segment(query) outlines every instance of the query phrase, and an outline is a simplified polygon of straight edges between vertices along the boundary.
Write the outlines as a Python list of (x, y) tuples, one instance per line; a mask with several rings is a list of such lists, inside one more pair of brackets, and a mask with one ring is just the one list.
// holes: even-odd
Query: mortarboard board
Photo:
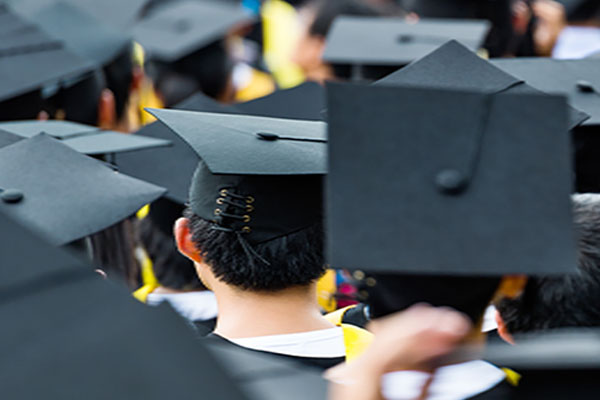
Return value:
[(0, 129), (22, 137), (29, 138), (43, 132), (57, 139), (61, 140), (64, 144), (81, 153), (89, 155), (105, 155), (166, 146), (171, 145), (168, 140), (152, 138), (135, 134), (127, 134), (118, 132), (102, 130), (96, 127), (73, 122), (52, 120), (42, 121), (33, 120), (31, 121), (24, 121), (4, 122), (0, 123)]
[(173, 62), (197, 51), (223, 38), (230, 29), (239, 24), (249, 21), (253, 18), (241, 8), (213, 1), (198, 2), (194, 1), (183, 1), (161, 8), (136, 24), (132, 29), (135, 40), (139, 42), (149, 54), (150, 58), (165, 62)]
[(564, 98), (550, 95), (467, 92), (428, 89), (330, 84), (328, 88), (329, 132), (329, 173), (327, 181), (327, 222), (329, 262), (335, 267), (358, 268), (370, 271), (429, 275), (500, 276), (506, 274), (546, 274), (571, 272), (576, 264), (570, 197), (572, 187), (569, 137), (567, 133), (567, 106)]
[(322, 120), (325, 107), (325, 90), (321, 85), (314, 82), (306, 82), (290, 89), (278, 90), (266, 96), (246, 102), (236, 104), (235, 107), (241, 114), (256, 115), (278, 118), (285, 118), (305, 120)]
[[(483, 59), (458, 42), (450, 41), (424, 57), (401, 70), (395, 72), (376, 82), (375, 85), (386, 85), (416, 87), (461, 90), (479, 90), (489, 93), (503, 92), (508, 93), (539, 93), (538, 89), (545, 90), (540, 87), (536, 89), (528, 85), (529, 81), (523, 82), (522, 77), (510, 75), (510, 71), (506, 71)], [(570, 128), (574, 128), (590, 117), (581, 111), (570, 108)]]
[(55, 245), (63, 245), (102, 230), (132, 215), (140, 208), (161, 196), (165, 190), (157, 186), (117, 173), (103, 163), (78, 153), (47, 135), (42, 134), (0, 149), (0, 186), (3, 190), (3, 197), (0, 203), (0, 208), (22, 224), (39, 232)]
[(200, 161), (192, 179), (190, 190), (190, 208), (201, 218), (214, 222), (216, 229), (244, 234), (250, 242), (259, 243), (282, 236), (319, 222), (322, 217), (321, 180), (326, 171), (326, 140), (325, 124), (321, 122), (171, 110), (149, 110), (153, 115), (186, 141), (197, 154)]
[[(198, 395), (213, 399), (249, 399), (228, 376), (222, 367), (195, 337), (187, 325), (168, 307), (149, 309), (135, 301), (127, 292), (117, 289), (87, 269), (73, 270), (73, 262), (63, 256), (64, 268), (46, 276), (41, 283), (38, 277), (24, 279), (0, 290), (0, 316), (11, 329), (3, 330), (0, 348), (0, 356), (11, 368), (4, 368), (0, 377), (4, 395), (17, 400), (44, 397), (53, 399), (68, 398), (106, 399), (111, 398), (146, 399), (160, 399), (171, 396), (178, 398), (191, 398)], [(24, 269), (35, 266), (22, 263), (1, 263), (0, 274), (4, 275), (17, 267)], [(44, 267), (52, 259), (39, 262)]]
[(536, 89), (549, 93), (560, 93), (568, 96), (570, 105), (585, 112), (591, 116), (583, 125), (600, 125), (600, 73), (600, 60), (587, 59), (575, 60), (559, 60), (547, 58), (515, 58), (517, 59), (495, 60), (491, 61), (494, 65), (519, 79), (523, 80)]
[(588, 328), (577, 328), (533, 333), (515, 337), (516, 346), (508, 346), (500, 344), (488, 345), (483, 358), (497, 365), (508, 366), (520, 374), (521, 378), (512, 398), (521, 399), (541, 398), (548, 399), (595, 398), (600, 388), (598, 377), (600, 373), (600, 333), (598, 329)]
[(325, 61), (335, 65), (351, 65), (358, 68), (374, 66), (401, 67), (424, 56), (450, 39), (455, 39), (463, 43), (471, 50), (477, 50), (481, 45), (491, 25), (486, 21), (468, 20), (430, 20), (424, 19), (415, 24), (398, 18), (380, 18), (343, 16), (336, 19), (327, 38), (326, 46), (323, 57)]
[(0, 148), (10, 145), (19, 141), (23, 139), (22, 137), (6, 131), (1, 129), (0, 130)]
[(56, 2), (37, 10), (31, 15), (26, 15), (34, 24), (53, 36), (63, 41), (69, 49), (82, 57), (95, 62), (100, 67), (105, 66), (114, 60), (127, 46), (131, 46), (133, 40), (126, 33), (113, 28), (98, 20), (74, 3)]
[(73, 84), (86, 74), (93, 70), (93, 64), (69, 51), (61, 41), (47, 34), (10, 11), (4, 6), (0, 4), (0, 18), (12, 20), (9, 27), (0, 28), (0, 82), (0, 102), (44, 88), (47, 85), (56, 85), (63, 86)]
[[(172, 142), (172, 146), (118, 155), (116, 163), (121, 171), (127, 174), (167, 188), (166, 197), (182, 205), (187, 202), (189, 191), (189, 184), (198, 162), (197, 154), (182, 139), (161, 123), (156, 122), (146, 126), (139, 131), (139, 135), (168, 140)], [(245, 103), (240, 103), (233, 105), (225, 105), (218, 102), (201, 93), (197, 93), (175, 107), (184, 110), (234, 114), (245, 114), (280, 118), (305, 119), (318, 119), (324, 106), (324, 90), (312, 83), (305, 83), (295, 88), (277, 91), (264, 98)], [(178, 171), (177, 175), (172, 173)]]

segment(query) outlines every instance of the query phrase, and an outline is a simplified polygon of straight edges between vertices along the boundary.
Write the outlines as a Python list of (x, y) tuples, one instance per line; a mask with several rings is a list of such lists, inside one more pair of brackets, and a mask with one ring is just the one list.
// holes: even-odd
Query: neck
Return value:
[(275, 292), (256, 292), (244, 291), (224, 285), (218, 283), (217, 287), (213, 287), (217, 300), (219, 312), (215, 333), (223, 337), (232, 339), (305, 332), (333, 328), (334, 326), (325, 319), (321, 314), (318, 307), (316, 292), (316, 284), (304, 287), (296, 287)]

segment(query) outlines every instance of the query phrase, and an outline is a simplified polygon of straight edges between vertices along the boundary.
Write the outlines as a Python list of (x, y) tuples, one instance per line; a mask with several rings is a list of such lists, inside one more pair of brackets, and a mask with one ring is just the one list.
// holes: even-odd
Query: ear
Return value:
[(189, 228), (189, 222), (187, 218), (180, 218), (175, 222), (174, 233), (177, 247), (182, 254), (193, 261), (198, 263), (202, 263), (202, 258), (193, 242), (192, 238), (192, 234)]
[(517, 297), (522, 294), (524, 290), (528, 280), (527, 276), (523, 275), (509, 275), (503, 277), (498, 289), (497, 294), (498, 298), (504, 298), (513, 299)]
[(115, 98), (113, 92), (109, 89), (103, 89), (101, 93), (98, 105), (98, 126), (103, 129), (110, 129), (114, 128), (117, 122), (116, 113), (116, 107)]
[(500, 311), (495, 310), (495, 319), (497, 326), (497, 330), (498, 334), (502, 339), (508, 343), (513, 345), (515, 344), (514, 340), (512, 336), (508, 330), (499, 312)]

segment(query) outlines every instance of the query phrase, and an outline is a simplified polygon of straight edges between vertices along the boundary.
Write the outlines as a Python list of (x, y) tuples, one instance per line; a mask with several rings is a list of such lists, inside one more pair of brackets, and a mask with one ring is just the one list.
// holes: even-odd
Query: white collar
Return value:
[(215, 318), (218, 312), (216, 299), (214, 293), (210, 291), (191, 291), (193, 292), (171, 293), (150, 293), (147, 298), (146, 303), (151, 306), (156, 306), (166, 301), (172, 306), (175, 311), (185, 318), (191, 321), (203, 321)]
[(345, 357), (345, 349), (343, 331), (340, 327), (321, 330), (297, 333), (244, 338), (232, 339), (226, 339), (240, 346), (256, 350), (301, 357), (318, 357), (322, 358)]
[(581, 59), (600, 51), (600, 29), (596, 27), (584, 27), (568, 26), (562, 30), (558, 38), (552, 53), (552, 58), (563, 59)]
[[(482, 360), (477, 360), (443, 367), (436, 370), (433, 382), (429, 388), (427, 400), (460, 400), (475, 396), (492, 388), (504, 380), (506, 376), (502, 370)], [(419, 397), (424, 384), (431, 375), (427, 373), (414, 371), (399, 371), (383, 375), (382, 384), (384, 398), (388, 400), (411, 400)]]

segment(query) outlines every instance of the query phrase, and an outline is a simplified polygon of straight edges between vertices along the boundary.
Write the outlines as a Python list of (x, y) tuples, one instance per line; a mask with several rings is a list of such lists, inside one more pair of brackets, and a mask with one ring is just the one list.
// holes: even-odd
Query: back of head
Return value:
[(512, 300), (504, 299), (498, 303), (497, 307), (509, 333), (513, 334), (569, 327), (600, 327), (600, 310), (598, 306), (600, 299), (600, 195), (585, 194), (574, 196), (574, 220), (578, 235), (578, 262), (577, 269), (572, 274), (553, 277), (546, 277), (530, 278), (522, 295)]
[(103, 67), (103, 71), (106, 81), (106, 87), (113, 92), (115, 100), (115, 109), (117, 119), (122, 119), (129, 99), (131, 86), (133, 79), (133, 72), (134, 68), (133, 59), (133, 44), (125, 47), (113, 60)]
[(418, 303), (427, 303), (437, 307), (443, 306), (450, 307), (463, 313), (469, 317), (475, 325), (480, 322), (486, 309), (498, 288), (501, 278), (489, 277), (433, 276), (415, 275), (375, 274), (365, 281), (368, 287), (366, 291), (368, 296), (366, 300), (370, 307), (373, 318), (378, 318), (407, 308)]

